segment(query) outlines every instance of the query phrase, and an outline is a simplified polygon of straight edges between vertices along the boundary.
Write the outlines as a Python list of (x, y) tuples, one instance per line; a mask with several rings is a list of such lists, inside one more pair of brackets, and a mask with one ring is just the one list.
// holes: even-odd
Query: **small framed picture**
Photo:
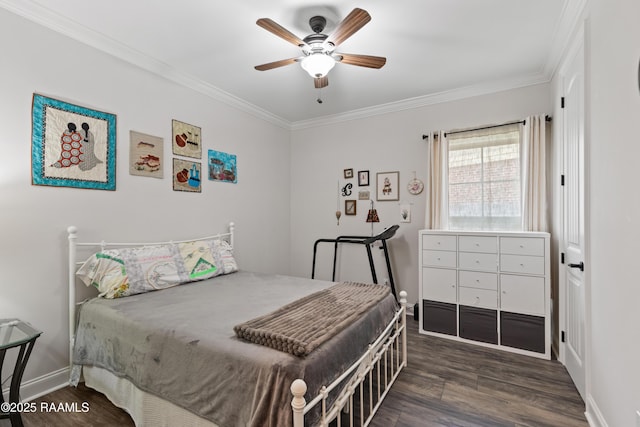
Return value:
[(369, 186), (369, 172), (368, 170), (366, 171), (358, 171), (358, 185), (361, 186)]
[(163, 166), (164, 162), (163, 155), (163, 139), (157, 136), (153, 136), (130, 130), (130, 143), (129, 166), (129, 171), (131, 175), (159, 178), (163, 178)]
[(188, 157), (200, 159), (202, 157), (201, 136), (201, 128), (196, 126), (185, 123), (174, 119), (172, 122), (172, 150), (173, 154)]
[(353, 178), (353, 169), (351, 168), (347, 169), (344, 169), (344, 178), (347, 179)]
[(356, 215), (357, 211), (356, 209), (356, 205), (357, 201), (355, 200), (345, 200), (345, 214), (348, 215)]
[(173, 190), (177, 191), (201, 193), (201, 163), (199, 162), (174, 158), (173, 161)]
[(361, 200), (369, 200), (370, 198), (370, 194), (369, 190), (360, 190), (358, 193), (358, 199)]
[(385, 172), (377, 173), (376, 180), (376, 197), (378, 201), (395, 201), (399, 200), (399, 174), (398, 170), (393, 172)]
[(410, 223), (411, 221), (411, 205), (409, 204), (401, 204), (400, 207), (400, 222)]

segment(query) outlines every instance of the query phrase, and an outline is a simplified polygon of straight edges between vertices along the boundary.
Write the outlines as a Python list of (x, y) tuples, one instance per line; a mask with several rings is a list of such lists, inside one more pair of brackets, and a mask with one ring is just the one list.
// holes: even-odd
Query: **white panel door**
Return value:
[(584, 167), (584, 84), (584, 47), (582, 42), (568, 63), (564, 81), (565, 106), (564, 111), (564, 167), (565, 175), (564, 196), (564, 228), (562, 250), (565, 254), (565, 264), (561, 266), (560, 274), (564, 276), (564, 302), (559, 302), (564, 318), (564, 361), (567, 369), (583, 399), (585, 398), (585, 304), (584, 271), (585, 230), (584, 213), (585, 206), (584, 195), (585, 174)]

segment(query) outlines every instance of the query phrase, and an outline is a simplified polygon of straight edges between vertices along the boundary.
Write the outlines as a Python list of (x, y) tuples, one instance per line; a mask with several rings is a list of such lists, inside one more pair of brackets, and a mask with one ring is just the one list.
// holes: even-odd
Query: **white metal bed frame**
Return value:
[[(374, 342), (370, 344), (366, 352), (332, 383), (322, 388), (319, 394), (307, 403), (304, 397), (308, 387), (302, 378), (294, 380), (290, 387), (293, 397), (291, 402), (294, 427), (304, 427), (306, 414), (317, 405), (321, 404), (321, 413), (320, 426), (328, 426), (333, 420), (338, 427), (342, 425), (342, 412), (348, 414), (347, 425), (351, 427), (355, 425), (368, 426), (400, 372), (407, 364), (406, 309), (406, 291), (400, 291), (400, 307), (386, 327)], [(226, 239), (233, 248), (235, 225), (231, 221), (228, 232), (200, 238), (175, 241), (136, 243), (78, 242), (77, 228), (73, 226), (68, 227), (68, 270), (69, 314), (69, 347), (70, 369), (73, 364), (73, 349), (75, 341), (77, 308), (82, 302), (76, 302), (76, 271), (84, 260), (78, 260), (78, 248), (82, 247), (103, 250), (110, 248), (159, 245), (213, 239)], [(332, 406), (328, 407), (327, 403), (332, 392), (338, 393)], [(354, 412), (359, 407), (359, 413), (356, 419)]]

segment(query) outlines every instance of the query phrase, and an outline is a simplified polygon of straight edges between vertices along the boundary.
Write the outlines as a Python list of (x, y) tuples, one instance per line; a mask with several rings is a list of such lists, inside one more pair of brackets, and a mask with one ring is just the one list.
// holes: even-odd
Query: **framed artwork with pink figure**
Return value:
[(392, 172), (381, 172), (376, 174), (376, 199), (379, 201), (395, 201), (399, 200), (399, 171), (394, 171)]

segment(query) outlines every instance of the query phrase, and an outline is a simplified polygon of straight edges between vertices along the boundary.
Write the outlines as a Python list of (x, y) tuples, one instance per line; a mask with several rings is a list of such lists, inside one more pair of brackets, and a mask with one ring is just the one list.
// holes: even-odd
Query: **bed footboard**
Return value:
[[(351, 427), (355, 425), (368, 426), (377, 410), (400, 372), (407, 364), (406, 311), (407, 295), (406, 291), (400, 291), (400, 308), (382, 333), (360, 358), (353, 365), (331, 384), (323, 387), (318, 395), (307, 404), (304, 396), (307, 390), (307, 384), (301, 379), (297, 379), (291, 384), (293, 423), (293, 427), (304, 427), (305, 414), (317, 405), (321, 404), (321, 413), (320, 426), (328, 426), (333, 420), (337, 420), (337, 426), (344, 424)], [(332, 392), (339, 394), (331, 407), (327, 409), (327, 400)], [(341, 419), (345, 413), (347, 420)]]

